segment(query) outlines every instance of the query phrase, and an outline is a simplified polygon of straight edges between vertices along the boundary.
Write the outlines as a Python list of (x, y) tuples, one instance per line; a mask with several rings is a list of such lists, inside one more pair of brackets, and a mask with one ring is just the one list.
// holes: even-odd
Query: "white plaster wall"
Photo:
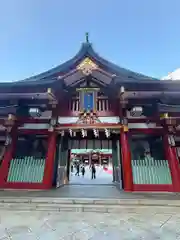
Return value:
[(22, 126), (18, 128), (21, 129), (36, 129), (34, 130), (38, 129), (36, 130), (41, 129), (48, 129), (49, 128), (49, 124), (25, 124)]
[(58, 123), (61, 124), (72, 124), (77, 122), (79, 118), (77, 117), (58, 117)]
[(103, 123), (119, 123), (120, 119), (118, 116), (113, 116), (111, 117), (99, 117), (99, 120)]
[(144, 129), (153, 128), (163, 128), (161, 126), (157, 126), (156, 123), (152, 123), (148, 124), (144, 123), (128, 123), (128, 128), (130, 129), (137, 128), (141, 129), (146, 128)]

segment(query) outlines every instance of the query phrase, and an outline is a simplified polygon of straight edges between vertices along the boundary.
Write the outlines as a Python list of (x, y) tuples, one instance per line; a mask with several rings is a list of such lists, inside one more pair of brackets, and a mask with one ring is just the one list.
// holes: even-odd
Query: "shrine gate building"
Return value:
[(79, 51), (73, 58), (62, 64), (41, 74), (20, 81), (8, 83), (0, 82), (0, 188), (21, 189), (49, 189), (68, 184), (71, 149), (82, 149), (101, 150), (101, 160), (106, 157), (102, 149), (112, 149), (107, 157), (111, 157), (113, 166), (113, 183), (125, 191), (157, 191), (180, 192), (180, 81), (164, 81), (143, 75), (118, 66), (101, 57), (94, 49), (91, 43), (87, 42), (83, 43)]

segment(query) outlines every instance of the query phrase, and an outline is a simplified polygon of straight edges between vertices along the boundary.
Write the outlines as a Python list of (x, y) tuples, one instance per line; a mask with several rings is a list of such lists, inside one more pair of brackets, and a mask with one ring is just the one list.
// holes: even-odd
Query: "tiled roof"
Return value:
[(58, 66), (47, 71), (32, 77), (24, 79), (24, 80), (18, 82), (36, 82), (42, 80), (40, 81), (46, 82), (53, 81), (52, 76), (54, 76), (56, 73), (67, 72), (72, 69), (72, 68), (86, 57), (92, 58), (95, 61), (100, 65), (108, 72), (115, 74), (117, 76), (117, 80), (121, 81), (121, 79), (128, 80), (126, 81), (134, 79), (136, 81), (145, 80), (159, 80), (154, 78), (143, 75), (121, 67), (113, 63), (108, 61), (97, 54), (94, 50), (91, 43), (83, 43), (78, 53), (72, 58), (66, 62)]

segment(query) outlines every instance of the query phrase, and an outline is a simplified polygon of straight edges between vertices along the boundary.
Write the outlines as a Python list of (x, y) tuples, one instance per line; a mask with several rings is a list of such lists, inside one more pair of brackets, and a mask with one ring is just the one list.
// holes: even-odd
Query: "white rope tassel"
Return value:
[(69, 133), (72, 138), (73, 133), (72, 130), (73, 129), (69, 129)]
[(105, 134), (107, 138), (110, 136), (110, 131), (107, 129), (105, 129)]
[(81, 129), (81, 133), (83, 138), (85, 137), (85, 133), (84, 129)]
[(97, 137), (99, 136), (99, 133), (97, 129), (93, 129), (94, 136)]

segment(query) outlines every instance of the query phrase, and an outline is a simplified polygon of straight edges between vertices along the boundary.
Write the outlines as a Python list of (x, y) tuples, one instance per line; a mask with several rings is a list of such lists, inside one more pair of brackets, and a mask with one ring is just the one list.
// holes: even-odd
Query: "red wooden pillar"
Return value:
[(164, 137), (164, 144), (165, 156), (168, 161), (171, 174), (173, 188), (174, 192), (180, 192), (180, 175), (179, 164), (177, 159), (176, 154), (172, 146), (170, 146), (168, 139), (168, 134), (165, 134)]
[(10, 163), (13, 157), (13, 156), (15, 149), (17, 141), (17, 128), (18, 127), (14, 126), (11, 133), (10, 134), (11, 138), (11, 142), (10, 145), (7, 146), (6, 149), (2, 162), (0, 170), (0, 187), (4, 187), (2, 186), (6, 183), (8, 175)]
[(126, 127), (122, 128), (120, 135), (120, 142), (121, 148), (122, 162), (124, 186), (124, 190), (127, 191), (133, 191), (133, 177), (132, 172), (131, 155), (130, 148), (128, 140), (127, 132), (125, 128)]
[(49, 133), (48, 142), (48, 147), (46, 156), (45, 167), (43, 180), (43, 184), (45, 188), (51, 188), (53, 179), (54, 167), (54, 162), (56, 150), (56, 134), (54, 131)]

